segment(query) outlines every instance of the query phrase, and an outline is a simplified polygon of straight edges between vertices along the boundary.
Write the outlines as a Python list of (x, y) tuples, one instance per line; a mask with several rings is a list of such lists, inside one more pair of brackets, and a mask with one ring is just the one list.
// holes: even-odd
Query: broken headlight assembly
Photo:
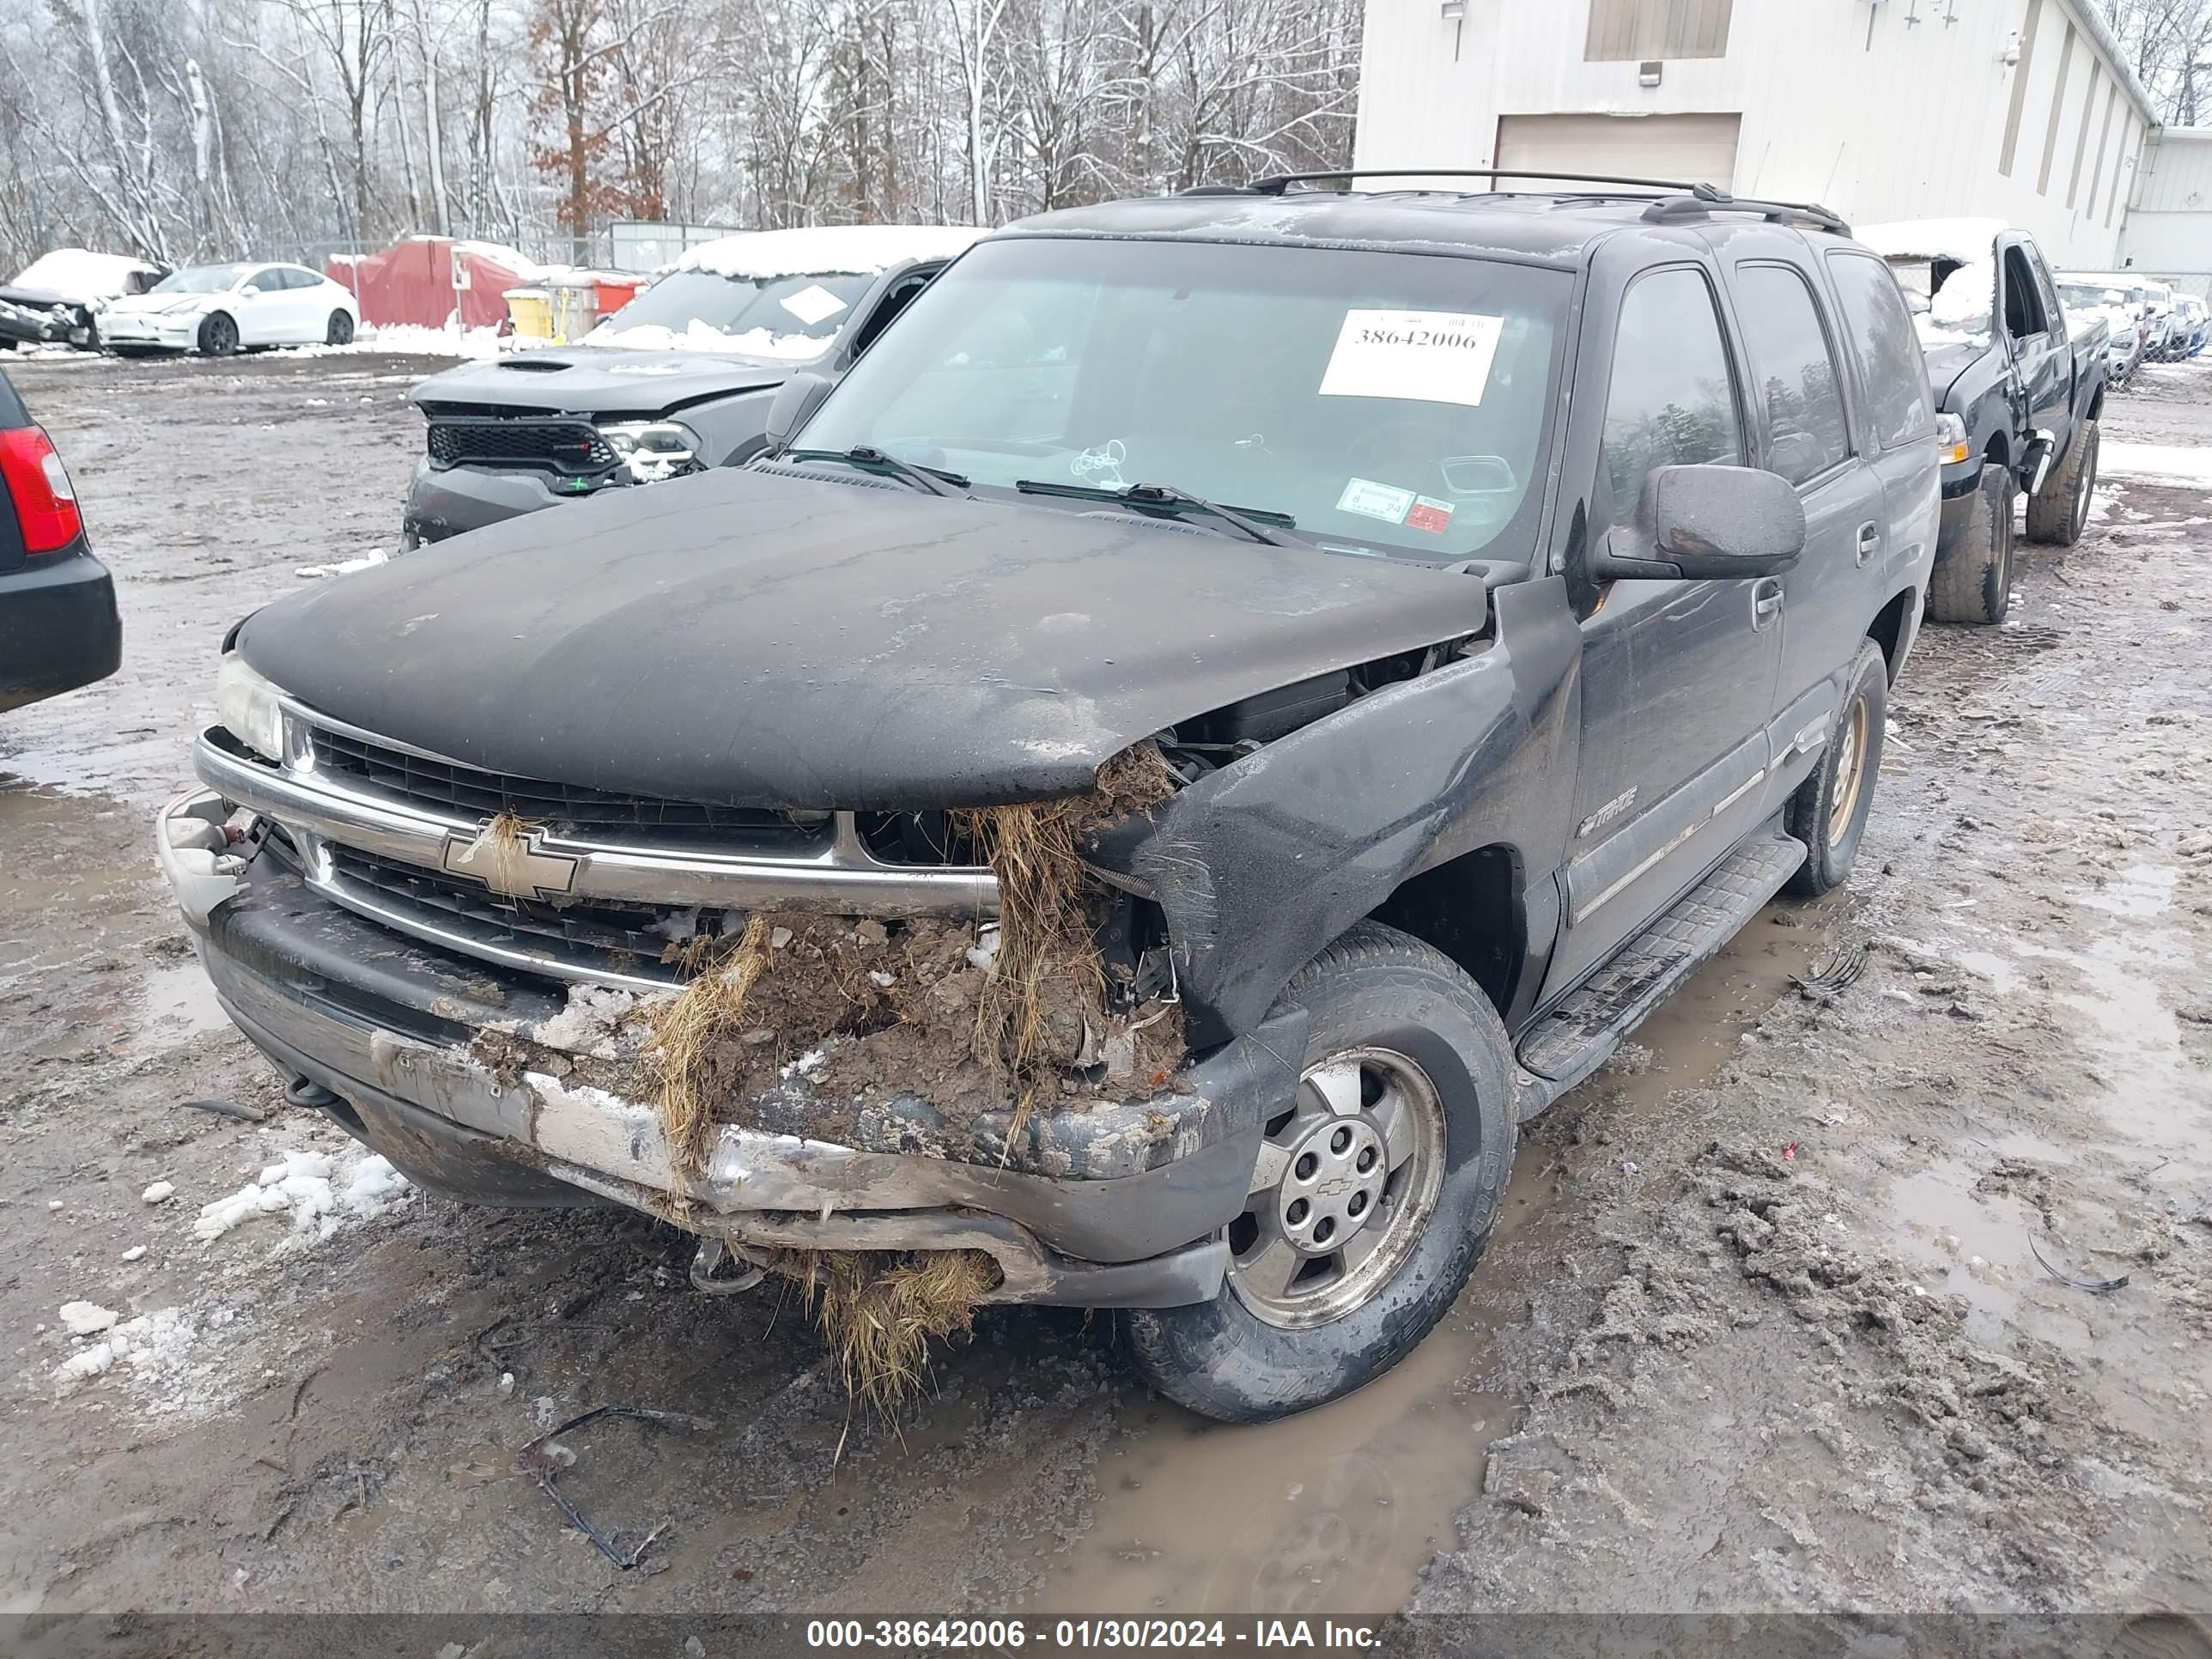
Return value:
[(703, 441), (680, 421), (658, 421), (606, 423), (598, 426), (599, 433), (620, 459), (633, 483), (652, 483), (702, 469), (697, 455)]
[(218, 668), (216, 697), (219, 722), (245, 746), (269, 760), (281, 762), (284, 752), (283, 738), (283, 691), (249, 666), (235, 650), (224, 653)]

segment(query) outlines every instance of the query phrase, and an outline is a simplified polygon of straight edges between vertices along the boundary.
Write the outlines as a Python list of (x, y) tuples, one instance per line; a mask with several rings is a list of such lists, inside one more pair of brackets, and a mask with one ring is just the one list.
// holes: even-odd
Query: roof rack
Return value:
[(1775, 222), (1797, 222), (1848, 236), (1851, 228), (1841, 216), (1819, 204), (1739, 198), (1710, 183), (1692, 184), (1636, 177), (1505, 169), (1351, 169), (1272, 175), (1251, 180), (1243, 186), (1200, 186), (1184, 194), (1255, 194), (1283, 196), (1295, 185), (1334, 183), (1367, 178), (1454, 178), (1547, 180), (1567, 184), (1621, 185), (1669, 193), (1652, 197), (1643, 217), (1652, 223), (1706, 216), (1716, 211), (1752, 212)]
[[(1660, 191), (1687, 191), (1714, 187), (1675, 181), (1623, 176), (1492, 169), (1446, 169), (1391, 168), (1388, 169), (1342, 169), (1273, 175), (1250, 180), (1242, 187), (1228, 187), (1243, 193), (1283, 195), (1291, 185), (1371, 178), (1458, 178), (1555, 179), (1565, 182), (1632, 185)], [(1206, 193), (1220, 193), (1219, 186)]]

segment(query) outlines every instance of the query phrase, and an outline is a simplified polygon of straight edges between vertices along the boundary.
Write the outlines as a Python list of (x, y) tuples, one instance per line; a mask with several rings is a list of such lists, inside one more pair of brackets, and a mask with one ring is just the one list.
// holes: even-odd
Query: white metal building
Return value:
[[(2154, 132), (2143, 159), (2120, 251), (2122, 260), (2143, 270), (2156, 272), (2212, 273), (2212, 129), (2166, 129)], [(2191, 290), (2203, 295), (2206, 283), (2190, 283)]]
[(2118, 264), (2123, 220), (2155, 111), (2090, 0), (1367, 0), (1356, 160), (1358, 167), (1517, 167), (1711, 181), (1744, 195), (1820, 202), (1860, 222), (1972, 215), (2004, 218), (2035, 234), (2057, 264), (2086, 269)]

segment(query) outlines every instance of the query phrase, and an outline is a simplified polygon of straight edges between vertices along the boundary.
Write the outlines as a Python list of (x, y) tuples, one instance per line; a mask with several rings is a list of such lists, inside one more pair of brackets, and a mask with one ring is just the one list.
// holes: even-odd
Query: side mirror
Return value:
[(242, 297), (252, 297), (259, 295), (264, 290), (257, 284), (249, 283), (244, 286), (240, 291)]
[(1614, 527), (1607, 547), (1595, 556), (1591, 574), (1598, 580), (1645, 578), (1706, 580), (1753, 579), (1778, 574), (1795, 565), (1804, 549), (1807, 521), (1796, 489), (1778, 475), (1763, 470), (1725, 465), (1680, 465), (1656, 469), (1648, 475), (1635, 525)]
[(788, 447), (791, 440), (819, 408), (835, 386), (833, 380), (812, 371), (802, 370), (793, 374), (776, 391), (768, 413), (765, 434), (769, 453), (779, 453)]

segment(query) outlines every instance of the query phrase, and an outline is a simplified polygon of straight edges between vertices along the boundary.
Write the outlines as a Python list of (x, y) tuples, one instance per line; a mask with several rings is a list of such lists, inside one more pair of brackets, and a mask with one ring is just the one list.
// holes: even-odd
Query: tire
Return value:
[(1878, 644), (1863, 640), (1850, 668), (1845, 693), (1816, 768), (1792, 795), (1785, 809), (1785, 828), (1809, 848), (1805, 862), (1786, 884), (1786, 890), (1798, 896), (1817, 897), (1843, 884), (1852, 869), (1875, 791), (1884, 744), (1887, 663)]
[(198, 332), (197, 349), (201, 355), (212, 357), (222, 357), (233, 355), (240, 349), (237, 325), (227, 313), (219, 311), (211, 313), (204, 320)]
[(2014, 546), (2013, 508), (2014, 481), (2007, 467), (1992, 463), (1983, 468), (1969, 516), (1957, 545), (1937, 559), (1930, 580), (1928, 612), (1936, 622), (1992, 625), (2001, 622), (2008, 611)]
[(2095, 490), (2100, 442), (2100, 423), (2090, 420), (2081, 424), (2063, 462), (2047, 477), (2043, 491), (2028, 501), (2026, 527), (2030, 540), (2062, 547), (2075, 546), (2086, 529)]
[[(1228, 1231), (1233, 1267), (1214, 1300), (1186, 1307), (1124, 1311), (1121, 1328), (1139, 1371), (1164, 1396), (1222, 1422), (1259, 1423), (1305, 1410), (1349, 1394), (1383, 1373), (1412, 1350), (1451, 1307), (1486, 1246), (1505, 1191), (1516, 1133), (1510, 1042), (1482, 991), (1443, 954), (1390, 927), (1363, 921), (1306, 965), (1285, 987), (1276, 1006), (1303, 1006), (1311, 1018), (1297, 1103), (1271, 1121), (1259, 1169), (1277, 1174)], [(1369, 1242), (1364, 1259), (1319, 1248), (1332, 1226)], [(1267, 1293), (1282, 1276), (1264, 1271), (1287, 1249), (1299, 1264), (1276, 1298)], [(1302, 1225), (1310, 1256), (1289, 1242), (1293, 1223)]]
[(352, 317), (343, 310), (334, 310), (328, 321), (325, 344), (334, 346), (343, 346), (350, 343), (354, 337), (355, 327)]

